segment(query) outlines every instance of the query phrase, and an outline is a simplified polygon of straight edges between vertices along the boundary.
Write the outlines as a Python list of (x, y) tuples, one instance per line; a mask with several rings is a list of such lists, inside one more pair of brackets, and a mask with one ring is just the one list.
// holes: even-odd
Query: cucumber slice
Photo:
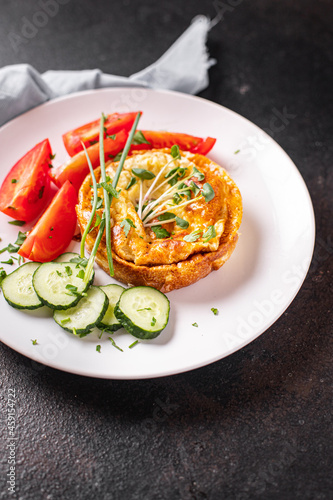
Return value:
[(55, 262), (68, 262), (73, 258), (78, 258), (80, 257), (79, 254), (72, 252), (65, 252), (57, 257), (54, 261)]
[(60, 263), (52, 262), (48, 262), (40, 265), (33, 275), (33, 286), (37, 295), (43, 303), (53, 309), (66, 309), (77, 304), (92, 282), (94, 277), (93, 272), (89, 282), (85, 284), (83, 277), (85, 269), (78, 264), (67, 262)]
[(97, 286), (91, 286), (88, 291), (86, 296), (75, 306), (65, 310), (55, 310), (53, 317), (57, 324), (67, 331), (80, 335), (90, 333), (90, 331), (104, 316), (108, 307), (108, 299), (106, 294)]
[(37, 295), (33, 287), (32, 280), (33, 274), (40, 265), (40, 263), (30, 262), (22, 265), (3, 279), (2, 286), (3, 293), (6, 300), (12, 307), (19, 309), (27, 309), (31, 310), (39, 308), (43, 306), (43, 304)]
[(104, 329), (110, 331), (116, 331), (122, 327), (121, 323), (118, 321), (114, 314), (114, 309), (122, 293), (125, 289), (120, 285), (110, 284), (111, 285), (101, 286), (99, 288), (105, 292), (107, 296), (109, 301), (109, 305), (105, 315), (97, 326), (101, 329)]
[(152, 339), (158, 336), (161, 331), (166, 327), (169, 318), (170, 304), (168, 298), (161, 292), (151, 287), (140, 286), (127, 289), (123, 292), (114, 310), (115, 315), (125, 329), (134, 336), (140, 339)]

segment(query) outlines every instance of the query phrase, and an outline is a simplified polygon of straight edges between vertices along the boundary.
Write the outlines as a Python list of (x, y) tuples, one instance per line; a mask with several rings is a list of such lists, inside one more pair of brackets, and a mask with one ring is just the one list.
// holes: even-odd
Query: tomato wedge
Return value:
[[(99, 119), (67, 132), (62, 136), (65, 147), (70, 156), (73, 156), (82, 150), (81, 140), (87, 148), (92, 145), (94, 142), (99, 140), (100, 124), (100, 119)], [(132, 112), (130, 113), (115, 113), (108, 115), (107, 119), (104, 124), (106, 132), (106, 135), (112, 135), (124, 130), (128, 132), (131, 128), (138, 112)]]
[(0, 211), (18, 220), (30, 221), (36, 218), (40, 214), (47, 204), (50, 192), (50, 180), (49, 173), (52, 156), (52, 150), (48, 139), (45, 139), (25, 154), (12, 168), (6, 177), (0, 189)]
[(67, 248), (73, 237), (75, 232), (77, 219), (75, 208), (77, 201), (77, 193), (68, 180), (55, 195), (50, 205), (34, 226), (23, 243), (18, 252), (21, 256), (36, 262), (48, 262), (58, 257)]
[(142, 130), (143, 137), (150, 143), (133, 144), (131, 147), (131, 151), (135, 150), (146, 149), (152, 149), (171, 148), (175, 144), (177, 144), (181, 150), (188, 151), (200, 144), (203, 140), (202, 138), (182, 133), (176, 133), (164, 131), (156, 131)]
[[(60, 188), (67, 180), (71, 182), (74, 187), (78, 191), (85, 178), (89, 173), (89, 168), (86, 156), (84, 150), (78, 153), (63, 165), (50, 171), (50, 175), (54, 183)], [(115, 139), (110, 138), (104, 139), (104, 146), (105, 160), (110, 160), (120, 152), (124, 147), (126, 143), (128, 135), (127, 131), (123, 130), (116, 135)], [(93, 167), (94, 169), (100, 165), (99, 152), (99, 142), (87, 148), (87, 151)]]
[(208, 137), (200, 143), (189, 151), (193, 152), (191, 153), (196, 153), (204, 155), (207, 155), (210, 150), (212, 149), (216, 142), (216, 139), (214, 138)]

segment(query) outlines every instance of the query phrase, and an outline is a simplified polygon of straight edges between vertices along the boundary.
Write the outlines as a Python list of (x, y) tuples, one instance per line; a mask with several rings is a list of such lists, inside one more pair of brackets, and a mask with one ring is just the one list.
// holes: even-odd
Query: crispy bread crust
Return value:
[[(213, 170), (221, 175), (228, 186), (227, 195), (228, 214), (223, 232), (217, 250), (192, 254), (186, 259), (176, 263), (156, 265), (137, 265), (133, 262), (125, 260), (113, 251), (114, 273), (114, 278), (126, 284), (136, 286), (140, 285), (151, 286), (163, 292), (167, 292), (188, 286), (207, 276), (211, 271), (219, 269), (230, 257), (236, 245), (238, 238), (238, 231), (242, 217), (242, 202), (240, 193), (236, 185), (223, 168), (207, 158), (201, 155), (182, 152), (182, 155), (189, 157), (199, 169), (202, 164), (208, 165)], [(90, 191), (91, 177), (87, 176), (80, 189), (77, 210), (78, 219), (82, 234), (88, 219), (87, 207), (85, 203), (87, 195)], [(103, 238), (96, 254), (96, 262), (105, 272), (109, 273), (105, 244), (105, 238)], [(95, 241), (96, 231), (88, 234), (85, 242), (87, 250), (91, 252)], [(142, 150), (135, 153), (142, 154)], [(170, 150), (162, 150), (168, 152)]]

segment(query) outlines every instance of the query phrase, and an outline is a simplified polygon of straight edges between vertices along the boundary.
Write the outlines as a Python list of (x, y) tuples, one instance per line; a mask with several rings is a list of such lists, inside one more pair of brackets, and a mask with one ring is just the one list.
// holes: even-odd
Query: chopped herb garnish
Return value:
[(195, 177), (199, 180), (197, 181), (202, 181), (205, 177), (206, 176), (195, 167), (193, 168), (192, 177)]
[(26, 233), (24, 232), (19, 231), (18, 236), (15, 242), (15, 245), (17, 245), (21, 246), (27, 237)]
[(117, 345), (112, 337), (107, 338), (109, 339), (113, 346), (122, 352), (124, 351), (118, 346)]
[(127, 237), (129, 232), (132, 226), (134, 228), (136, 227), (134, 223), (131, 219), (127, 218), (125, 218), (120, 224), (120, 228), (121, 226), (124, 230), (125, 236)]
[(146, 144), (150, 144), (150, 143), (144, 136), (143, 132), (141, 131), (136, 131), (133, 138), (132, 143), (133, 145)]
[(203, 237), (205, 243), (214, 238), (217, 236), (216, 231), (214, 225), (212, 225), (208, 227), (207, 231), (203, 233), (202, 237)]
[(166, 212), (158, 216), (158, 220), (161, 221), (165, 221), (174, 220), (176, 216), (175, 215), (174, 213), (170, 212)]
[(56, 272), (59, 277), (63, 277), (62, 273), (60, 271), (56, 270)]
[(56, 154), (50, 154), (50, 159), (53, 160), (56, 156)]
[(177, 226), (182, 227), (180, 228), (185, 229), (189, 226), (189, 222), (177, 216), (176, 217), (175, 221)]
[(97, 197), (97, 199), (96, 210), (97, 210), (103, 207), (103, 198), (99, 197)]
[(15, 246), (12, 244), (10, 242), (8, 246), (3, 248), (0, 250), (0, 254), (6, 251), (8, 251), (10, 253), (16, 253), (19, 249), (19, 247), (17, 246)]
[(89, 231), (90, 232), (95, 228), (100, 225), (101, 221), (101, 217), (97, 212), (96, 214), (96, 219), (94, 224)]
[(76, 328), (74, 326), (72, 330), (74, 335), (78, 335), (77, 332)]
[(234, 154), (238, 154), (240, 151), (240, 149), (239, 149), (235, 151)]
[(195, 196), (200, 192), (200, 189), (192, 180), (189, 186), (189, 189), (193, 192)]
[(152, 317), (151, 322), (151, 326), (155, 326), (156, 322), (156, 318), (154, 317)]
[(77, 292), (77, 287), (73, 285), (69, 284), (67, 284), (65, 288), (70, 292), (70, 294), (75, 295), (79, 295), (81, 294)]
[(98, 143), (98, 140), (90, 140), (89, 143), (90, 145), (94, 145), (94, 144)]
[(198, 324), (196, 322), (191, 325), (194, 327), (198, 327)]
[(70, 318), (66, 318), (62, 320), (61, 319), (61, 324), (64, 325), (71, 321)]
[(13, 183), (13, 184), (18, 182), (18, 180), (16, 179), (11, 179), (11, 183)]
[(212, 187), (209, 183), (205, 183), (203, 186), (202, 193), (205, 198), (205, 201), (208, 202), (212, 200), (215, 196), (215, 193)]
[(37, 340), (38, 339), (33, 339), (35, 340), (31, 339), (32, 344), (34, 345), (38, 345)]
[[(111, 139), (114, 140), (115, 140), (116, 136), (116, 134), (112, 134), (114, 135), (107, 135), (106, 137)], [(106, 130), (105, 131), (106, 133)]]
[(40, 200), (43, 196), (44, 191), (45, 187), (46, 186), (42, 186), (39, 191), (38, 196)]
[(11, 265), (13, 265), (14, 262), (12, 258), (11, 258), (6, 261), (1, 261), (1, 263)]
[(217, 308), (212, 307), (211, 310), (212, 311), (214, 315), (218, 315), (219, 312)]
[(8, 209), (17, 210), (17, 208), (13, 206), (9, 206), (7, 207)]
[(97, 345), (96, 347), (96, 351), (100, 353), (101, 353), (101, 345)]
[(156, 225), (151, 227), (152, 230), (155, 234), (157, 238), (168, 238), (170, 235), (170, 233), (164, 228), (160, 225)]
[(70, 259), (70, 262), (75, 263), (85, 268), (87, 266), (88, 262), (88, 260), (84, 257), (74, 257)]
[(152, 309), (149, 307), (148, 307), (146, 308), (137, 309), (137, 312), (144, 311), (144, 310), (148, 310), (148, 311)]
[(2, 268), (0, 271), (0, 287), (1, 285), (1, 284), (3, 280), (7, 275), (6, 271)]
[(26, 224), (26, 222), (25, 221), (17, 220), (12, 220), (14, 221), (9, 221), (8, 224), (9, 224), (17, 226), (22, 226)]
[(76, 276), (77, 277), (81, 279), (84, 279), (84, 271), (82, 268)]
[(65, 266), (65, 270), (67, 275), (70, 276), (73, 274), (72, 270), (70, 266)]
[(130, 345), (129, 346), (130, 350), (132, 348), (140, 342), (137, 340), (135, 341)]
[(154, 178), (155, 176), (156, 175), (152, 172), (146, 169), (140, 168), (132, 168), (132, 173), (137, 177), (143, 180), (149, 180)]
[(129, 190), (132, 186), (136, 184), (137, 180), (135, 177), (132, 177), (126, 187), (125, 190)]
[(202, 230), (198, 229), (189, 234), (183, 237), (186, 242), (194, 242), (198, 240), (201, 236), (202, 232)]
[(98, 184), (97, 183), (97, 188), (103, 187), (106, 191), (114, 197), (118, 199), (119, 198), (120, 190), (118, 191), (110, 184), (107, 182), (102, 182)]
[(52, 227), (51, 226), (50, 231), (53, 231), (54, 229), (54, 227)]
[[(122, 156), (122, 151), (120, 152), (115, 156), (113, 157), (113, 161), (116, 162), (120, 160)], [(110, 156), (112, 156), (111, 154)]]

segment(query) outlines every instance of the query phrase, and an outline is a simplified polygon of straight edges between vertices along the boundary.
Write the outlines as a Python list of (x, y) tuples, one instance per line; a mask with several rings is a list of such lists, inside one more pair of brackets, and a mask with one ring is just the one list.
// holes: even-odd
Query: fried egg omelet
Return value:
[[(110, 210), (111, 230), (111, 242), (115, 279), (130, 285), (146, 285), (167, 292), (187, 286), (206, 276), (213, 270), (219, 269), (231, 255), (235, 247), (242, 216), (242, 202), (239, 190), (234, 182), (223, 168), (204, 156), (187, 152), (180, 152), (180, 158), (174, 159), (170, 149), (138, 151), (126, 159), (117, 186), (120, 191), (119, 197), (113, 199)], [(92, 178), (88, 175), (80, 188), (77, 212), (80, 227), (82, 234), (91, 215), (93, 199)], [(96, 262), (108, 273), (105, 233), (96, 254)], [(87, 234), (85, 245), (90, 253), (98, 232), (98, 226)], [(119, 162), (109, 162), (106, 166), (106, 173), (112, 181)], [(96, 211), (94, 222), (102, 216), (103, 206)], [(101, 182), (101, 173), (99, 168), (94, 170), (97, 182)], [(103, 200), (103, 188), (98, 188), (98, 196)]]

